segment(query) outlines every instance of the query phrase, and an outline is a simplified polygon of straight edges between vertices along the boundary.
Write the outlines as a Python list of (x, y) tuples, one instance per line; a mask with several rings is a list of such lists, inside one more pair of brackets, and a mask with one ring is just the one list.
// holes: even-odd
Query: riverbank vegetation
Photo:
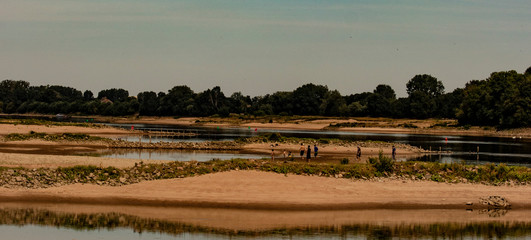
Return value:
[[(109, 89), (100, 91), (96, 97), (89, 89), (83, 92), (67, 86), (32, 86), (26, 81), (3, 80), (0, 84), (0, 113), (12, 113), (71, 114), (117, 116), (137, 115), (148, 116), (219, 116), (226, 117), (233, 113), (242, 116), (261, 116), (272, 115), (285, 116), (300, 115), (309, 116), (380, 117), (421, 119), (432, 118), (445, 118), (458, 119), (460, 126), (479, 125), (503, 128), (531, 127), (531, 122), (531, 66), (525, 73), (521, 74), (515, 71), (495, 72), (485, 80), (472, 80), (464, 87), (445, 93), (443, 83), (431, 75), (421, 74), (415, 76), (406, 83), (408, 97), (397, 98), (394, 90), (388, 85), (380, 84), (372, 92), (356, 93), (343, 96), (336, 90), (330, 90), (327, 86), (311, 84), (306, 84), (292, 91), (280, 91), (262, 96), (250, 97), (237, 92), (227, 97), (218, 86), (196, 94), (187, 86), (176, 86), (166, 92), (144, 91), (133, 97), (129, 96), (129, 92), (124, 89)], [(414, 128), (414, 125), (405, 125), (404, 128)]]
[(3, 137), (5, 141), (23, 141), (27, 140), (36, 139), (48, 141), (105, 141), (109, 142), (112, 141), (111, 139), (102, 137), (92, 136), (87, 134), (75, 133), (48, 134), (31, 131), (30, 133), (26, 134), (12, 133), (7, 135)]
[(430, 181), (454, 183), (477, 183), (493, 185), (507, 184), (522, 185), (531, 184), (531, 168), (524, 167), (488, 164), (489, 165), (472, 166), (456, 163), (448, 164), (424, 162), (394, 162), (381, 155), (369, 161), (369, 164), (360, 163), (348, 164), (310, 163), (287, 161), (253, 160), (254, 159), (213, 160), (205, 162), (171, 162), (159, 164), (145, 164), (141, 162), (130, 168), (121, 169), (112, 167), (105, 168), (94, 166), (80, 166), (51, 169), (45, 168), (33, 169), (0, 167), (0, 186), (13, 187), (42, 188), (77, 183), (87, 183), (116, 186), (150, 180), (180, 178), (226, 171), (241, 170), (254, 170), (287, 174), (343, 178), (366, 181), (388, 179), (408, 181)]

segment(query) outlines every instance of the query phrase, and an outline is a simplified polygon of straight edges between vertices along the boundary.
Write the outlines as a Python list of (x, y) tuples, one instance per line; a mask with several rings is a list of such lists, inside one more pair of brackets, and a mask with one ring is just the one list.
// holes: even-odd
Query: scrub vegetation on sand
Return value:
[(449, 164), (417, 162), (391, 162), (382, 155), (371, 160), (369, 164), (334, 164), (290, 162), (263, 160), (252, 160), (236, 159), (224, 161), (218, 160), (213, 160), (206, 162), (172, 162), (160, 164), (145, 164), (141, 162), (130, 168), (121, 169), (112, 167), (82, 166), (68, 167), (53, 169), (42, 168), (36, 169), (14, 168), (0, 168), (0, 186), (11, 187), (43, 188), (76, 183), (91, 183), (101, 185), (119, 186), (149, 180), (182, 178), (212, 173), (236, 170), (254, 170), (284, 174), (290, 174), (368, 180), (385, 178), (409, 181), (414, 180), (421, 180), (454, 183), (465, 183), (469, 182), (493, 185), (507, 184), (516, 185), (526, 185), (531, 183), (531, 170), (526, 167), (487, 164), (483, 166), (472, 166), (455, 163)]
[(87, 134), (75, 133), (50, 134), (34, 132), (32, 130), (29, 134), (25, 134), (13, 133), (9, 134), (4, 137), (4, 140), (9, 141), (21, 141), (35, 139), (43, 140), (48, 141), (111, 141), (111, 139), (101, 137), (91, 136)]

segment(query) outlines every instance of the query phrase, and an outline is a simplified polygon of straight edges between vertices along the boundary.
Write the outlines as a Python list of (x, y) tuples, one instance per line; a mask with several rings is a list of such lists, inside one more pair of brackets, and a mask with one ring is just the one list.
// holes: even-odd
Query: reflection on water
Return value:
[[(345, 224), (321, 225), (317, 226), (308, 224), (260, 229), (240, 229), (232, 227), (225, 228), (208, 226), (209, 218), (204, 216), (198, 215), (190, 219), (181, 219), (177, 217), (164, 220), (118, 213), (114, 212), (96, 213), (72, 213), (42, 209), (24, 208), (1, 208), (0, 213), (0, 229), (2, 236), (9, 238), (26, 234), (18, 239), (46, 239), (43, 234), (55, 234), (53, 239), (60, 239), (59, 235), (67, 235), (71, 237), (66, 239), (82, 239), (88, 236), (95, 235), (100, 239), (186, 239), (197, 238), (201, 239), (254, 238), (281, 239), (344, 239), (348, 238), (371, 239), (435, 239), (439, 238), (448, 239), (474, 239), (478, 238), (515, 239), (525, 239), (531, 237), (531, 221), (495, 220), (437, 221), (408, 223), (398, 221)], [(500, 214), (492, 216), (487, 212), (479, 212), (479, 214), (487, 214), (491, 217), (502, 217)], [(394, 215), (400, 215), (405, 213), (395, 211)], [(282, 220), (282, 213), (277, 217)], [(39, 238), (32, 238), (31, 233)], [(197, 224), (191, 224), (186, 222), (197, 222)], [(433, 215), (428, 213), (427, 219)], [(374, 214), (380, 213), (376, 210)]]
[(209, 161), (213, 159), (228, 160), (236, 158), (249, 159), (260, 159), (269, 156), (265, 155), (255, 154), (250, 154), (237, 151), (218, 151), (196, 150), (176, 150), (144, 149), (108, 149), (101, 151), (97, 154), (98, 156), (114, 158), (120, 158), (148, 160), (162, 160), (185, 161), (198, 161), (200, 162)]

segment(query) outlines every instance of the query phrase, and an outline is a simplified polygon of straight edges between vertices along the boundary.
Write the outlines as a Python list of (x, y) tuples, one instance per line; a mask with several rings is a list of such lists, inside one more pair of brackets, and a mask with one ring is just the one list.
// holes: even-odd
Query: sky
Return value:
[(344, 95), (372, 91), (380, 84), (390, 85), (400, 97), (406, 97), (406, 83), (417, 74), (429, 74), (442, 81), (447, 92), (463, 87), (471, 80), (486, 79), (492, 72), (512, 70), (522, 73), (531, 65), (531, 0), (433, 0), (351, 0), (347, 1), (293, 0), (189, 0), (0, 0), (0, 79), (24, 80), (33, 85), (60, 85), (96, 92), (111, 88), (124, 88), (133, 96), (143, 91), (166, 92), (174, 86), (187, 85), (197, 93), (219, 85), (227, 97), (238, 91), (246, 95), (257, 96), (280, 91), (291, 91), (307, 83), (321, 84)]

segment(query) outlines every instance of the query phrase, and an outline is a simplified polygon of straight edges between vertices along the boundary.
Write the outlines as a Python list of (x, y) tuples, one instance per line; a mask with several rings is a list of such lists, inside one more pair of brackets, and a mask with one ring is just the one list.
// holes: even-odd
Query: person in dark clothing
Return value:
[(396, 149), (394, 145), (392, 147), (392, 159), (395, 160), (396, 160)]
[(311, 158), (311, 149), (310, 145), (308, 145), (307, 152), (307, 160), (308, 162)]
[(318, 148), (315, 144), (314, 146), (314, 157), (316, 158), (318, 154)]
[(361, 150), (360, 146), (357, 146), (357, 155), (356, 156), (358, 160), (361, 158)]

